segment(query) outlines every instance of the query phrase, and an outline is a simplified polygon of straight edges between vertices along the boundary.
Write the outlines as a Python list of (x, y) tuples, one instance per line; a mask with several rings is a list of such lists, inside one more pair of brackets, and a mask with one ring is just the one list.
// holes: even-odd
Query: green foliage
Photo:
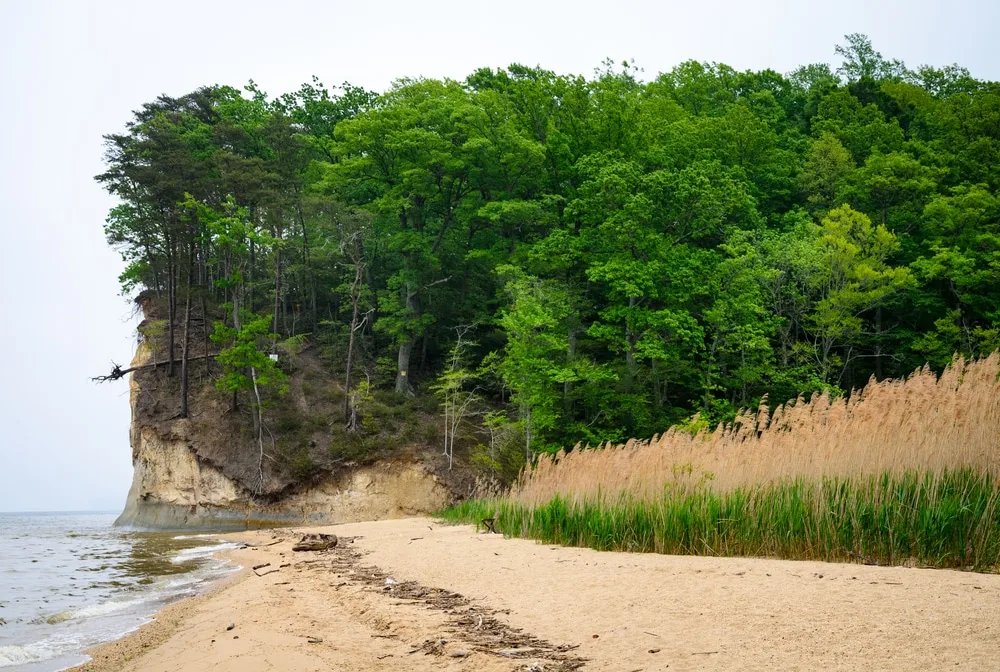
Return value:
[(283, 353), (293, 357), (299, 354), (308, 344), (308, 334), (300, 334), (290, 337), (277, 344), (277, 348)]
[(225, 346), (216, 359), (224, 368), (224, 373), (215, 383), (219, 390), (235, 392), (253, 389), (255, 385), (262, 389), (273, 389), (279, 396), (287, 392), (286, 376), (266, 351), (260, 348), (261, 341), (274, 336), (268, 332), (272, 320), (266, 316), (256, 316), (244, 311), (242, 325), (238, 328), (231, 327), (221, 322), (216, 322), (214, 331), (211, 336), (212, 340)]
[(524, 465), (524, 436), (517, 424), (510, 422), (505, 411), (490, 411), (484, 415), (482, 425), (489, 435), (488, 443), (475, 446), (470, 452), (471, 465), (494, 483), (504, 486), (509, 486), (514, 482)]
[[(475, 71), (465, 80), (400, 80), (380, 96), (348, 84), (330, 89), (317, 80), (273, 99), (254, 85), (205, 87), (178, 98), (162, 97), (139, 108), (123, 133), (106, 136), (107, 171), (96, 178), (120, 201), (108, 214), (104, 235), (123, 258), (122, 291), (149, 290), (169, 305), (168, 329), (155, 338), (161, 362), (173, 338), (172, 362), (182, 353), (183, 309), (190, 297), (192, 325), (216, 321), (224, 390), (248, 390), (255, 374), (272, 390), (282, 389), (282, 375), (267, 354), (291, 359), (310, 339), (333, 374), (346, 373), (348, 344), (353, 337), (352, 382), (366, 380), (358, 441), (374, 440), (364, 426), (386, 421), (404, 431), (389, 389), (424, 409), (475, 392), (478, 410), (463, 425), (484, 469), (507, 481), (512, 446), (520, 442), (520, 458), (576, 444), (649, 436), (696, 414), (712, 425), (769, 395), (775, 402), (820, 390), (842, 393), (876, 377), (901, 376), (926, 361), (941, 367), (955, 354), (984, 355), (1000, 340), (1000, 84), (975, 79), (960, 66), (910, 68), (879, 53), (866, 36), (853, 34), (832, 51), (842, 63), (805, 65), (785, 76), (771, 70), (740, 72), (725, 64), (688, 61), (647, 78), (634, 63), (603, 62), (589, 79), (521, 65)], [(480, 411), (506, 411), (501, 451), (484, 440), (491, 431)], [(476, 324), (476, 342), (453, 368), (456, 326)], [(441, 427), (420, 427), (420, 440), (442, 442)]]
[(804, 560), (848, 561), (860, 557), (889, 566), (914, 562), (922, 566), (993, 571), (1000, 562), (1000, 489), (993, 476), (973, 470), (961, 470), (940, 475), (912, 473), (866, 477), (830, 478), (818, 483), (801, 479), (718, 493), (706, 488), (681, 492), (666, 491), (661, 498), (650, 501), (627, 499), (572, 503), (558, 497), (536, 508), (509, 501), (470, 500), (438, 515), (454, 523), (475, 523), (499, 510), (499, 528), (507, 535), (533, 538), (542, 542), (620, 551), (719, 556), (765, 556)]

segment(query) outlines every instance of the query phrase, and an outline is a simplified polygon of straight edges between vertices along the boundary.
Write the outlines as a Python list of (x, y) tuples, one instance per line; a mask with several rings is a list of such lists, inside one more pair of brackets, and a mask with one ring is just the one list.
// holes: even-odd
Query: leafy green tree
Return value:
[(455, 441), (461, 424), (471, 415), (479, 411), (477, 406), (482, 400), (479, 386), (469, 389), (476, 376), (467, 366), (468, 350), (477, 344), (465, 338), (473, 327), (466, 325), (462, 325), (456, 328), (457, 339), (451, 351), (448, 364), (431, 389), (441, 401), (444, 419), (444, 455), (448, 458), (449, 470), (453, 467)]
[(512, 266), (501, 266), (497, 271), (505, 278), (504, 289), (509, 301), (508, 307), (499, 315), (499, 324), (508, 339), (497, 368), (506, 386), (512, 391), (511, 400), (518, 408), (525, 441), (525, 456), (528, 461), (535, 452), (559, 448), (549, 441), (561, 415), (560, 389), (563, 382), (599, 378), (601, 372), (584, 360), (567, 361), (568, 344), (567, 321), (571, 310), (565, 288), (551, 281), (539, 280)]
[[(811, 282), (818, 299), (809, 318), (810, 329), (825, 382), (830, 382), (837, 366), (842, 370), (849, 363), (864, 335), (864, 313), (884, 304), (891, 295), (912, 285), (912, 275), (908, 268), (892, 266), (889, 262), (891, 256), (898, 248), (898, 239), (884, 225), (874, 225), (867, 216), (845, 205), (830, 211), (821, 223), (817, 242), (820, 264)], [(834, 348), (841, 348), (844, 356), (835, 356)]]
[(913, 77), (901, 61), (895, 59), (887, 60), (877, 51), (873, 47), (871, 41), (865, 34), (854, 33), (845, 36), (846, 44), (835, 46), (835, 53), (844, 59), (841, 67), (836, 71), (850, 82), (854, 82), (865, 79), (878, 80), (900, 80)]
[(275, 335), (269, 333), (270, 316), (260, 316), (244, 311), (238, 326), (230, 327), (221, 322), (216, 323), (212, 339), (223, 347), (217, 359), (223, 367), (223, 373), (216, 383), (217, 389), (232, 392), (235, 400), (240, 391), (253, 391), (251, 406), (254, 419), (254, 432), (259, 450), (257, 467), (258, 471), (257, 493), (263, 492), (265, 483), (264, 464), (265, 457), (263, 407), (265, 394), (272, 390), (280, 396), (287, 392), (286, 377), (262, 343)]
[(799, 176), (799, 184), (805, 194), (810, 211), (821, 216), (835, 205), (839, 193), (843, 191), (844, 181), (856, 170), (850, 154), (835, 136), (826, 132), (814, 141)]
[(991, 351), (996, 345), (995, 333), (1000, 320), (1000, 201), (985, 185), (955, 187), (949, 195), (935, 196), (924, 209), (922, 232), (924, 236), (925, 252), (911, 264), (917, 276), (941, 292), (940, 304), (933, 331), (926, 332), (916, 340), (914, 348), (939, 366), (947, 364), (954, 352), (961, 352), (973, 357)]

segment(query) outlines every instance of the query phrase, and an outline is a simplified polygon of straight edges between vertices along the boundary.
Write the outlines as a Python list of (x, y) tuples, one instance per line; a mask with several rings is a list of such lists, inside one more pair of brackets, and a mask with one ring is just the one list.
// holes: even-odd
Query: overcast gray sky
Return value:
[(588, 74), (606, 57), (635, 60), (649, 78), (688, 58), (724, 62), (740, 70), (772, 68), (785, 73), (801, 63), (836, 62), (832, 49), (849, 32), (864, 32), (886, 57), (900, 58), (910, 65), (960, 63), (981, 78), (1000, 79), (1000, 65), (994, 32), (1000, 24), (1000, 4), (994, 0), (844, 0), (834, 3), (777, 0), (621, 1), (426, 1), (218, 2), (213, 0), (156, 2), (0, 0), (0, 385), (0, 511), (120, 509), (131, 479), (127, 382), (94, 386), (87, 377), (108, 371), (110, 361), (129, 362), (134, 342), (130, 302), (118, 295), (119, 257), (105, 246), (101, 228), (111, 201), (91, 178), (101, 170), (102, 134), (121, 130), (132, 110), (161, 93), (180, 95), (206, 84), (244, 85), (251, 78), (272, 95), (292, 90), (315, 74), (330, 85), (346, 81), (381, 91), (400, 76), (463, 77), (479, 66), (539, 65), (555, 71)]

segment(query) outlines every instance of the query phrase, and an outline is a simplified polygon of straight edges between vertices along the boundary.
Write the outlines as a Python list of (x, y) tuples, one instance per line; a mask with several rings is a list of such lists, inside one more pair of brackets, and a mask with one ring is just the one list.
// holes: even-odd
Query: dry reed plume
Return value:
[(807, 402), (801, 397), (770, 412), (763, 401), (757, 412), (742, 412), (732, 424), (693, 436), (675, 427), (648, 441), (631, 440), (624, 445), (606, 446), (600, 450), (574, 450), (540, 458), (532, 468), (526, 470), (510, 495), (512, 500), (526, 505), (541, 505), (557, 494), (576, 502), (627, 495), (639, 499), (653, 498), (668, 489), (688, 491), (704, 485), (719, 493), (738, 487), (771, 483), (790, 477), (842, 477), (911, 471), (937, 473), (966, 466), (1000, 476), (1000, 356), (996, 354), (969, 363), (958, 357), (939, 377), (924, 366), (905, 379), (870, 383), (846, 398), (831, 399), (826, 395), (815, 395)]

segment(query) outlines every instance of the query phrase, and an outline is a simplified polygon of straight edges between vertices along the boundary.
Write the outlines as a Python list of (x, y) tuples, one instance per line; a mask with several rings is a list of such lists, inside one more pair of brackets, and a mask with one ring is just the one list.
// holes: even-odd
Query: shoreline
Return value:
[[(106, 672), (119, 669), (128, 662), (149, 650), (154, 649), (172, 636), (181, 622), (202, 603), (212, 598), (217, 592), (246, 580), (249, 575), (249, 567), (243, 566), (230, 575), (218, 579), (207, 585), (205, 592), (185, 597), (167, 604), (156, 611), (147, 622), (117, 638), (97, 645), (82, 652), (91, 659), (63, 670), (59, 672)], [(228, 559), (240, 551), (226, 550), (219, 553), (218, 558)], [(228, 533), (219, 533), (220, 538)]]
[[(220, 553), (245, 567), (206, 593), (169, 605), (138, 631), (87, 652), (94, 659), (71, 670), (89, 672), (209, 669), (218, 671), (347, 669), (364, 670), (478, 670), (502, 672), (530, 669), (554, 670), (831, 669), (990, 669), (1000, 657), (1000, 627), (993, 618), (1000, 608), (1000, 576), (953, 571), (780, 560), (632, 554), (560, 547), (478, 533), (471, 526), (445, 526), (431, 519), (414, 518), (316, 528), (292, 528), (220, 534), (220, 538), (256, 545)], [(341, 542), (333, 551), (293, 553), (290, 547), (300, 534), (319, 531), (339, 535)]]

